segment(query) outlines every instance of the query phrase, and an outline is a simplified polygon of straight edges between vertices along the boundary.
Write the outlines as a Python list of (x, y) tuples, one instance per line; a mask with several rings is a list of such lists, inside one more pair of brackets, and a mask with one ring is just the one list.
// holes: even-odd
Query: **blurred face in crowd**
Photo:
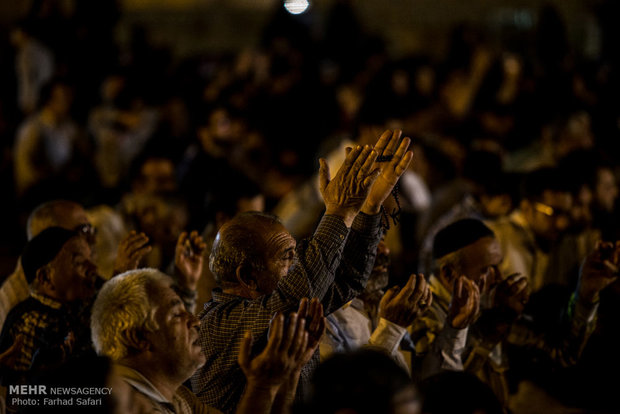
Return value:
[(150, 158), (142, 166), (140, 172), (140, 182), (138, 186), (139, 191), (147, 194), (151, 194), (171, 192), (176, 190), (177, 184), (176, 186), (175, 169), (173, 164), (170, 160), (163, 158)]
[(58, 213), (57, 226), (76, 231), (82, 235), (90, 245), (91, 247), (95, 245), (96, 229), (91, 224), (83, 207), (76, 203), (72, 203), (61, 209), (62, 210)]
[(150, 351), (161, 365), (162, 371), (181, 382), (186, 380), (200, 367), (205, 363), (205, 357), (202, 352), (199, 342), (199, 321), (194, 315), (187, 311), (182, 301), (173, 289), (170, 281), (157, 284), (156, 291), (151, 293), (152, 300), (158, 304), (154, 316), (158, 329), (154, 332), (146, 333), (147, 340), (150, 344)]
[(417, 391), (413, 385), (412, 385), (400, 391), (395, 394), (392, 399), (392, 414), (421, 414), (421, 406)]
[(591, 207), (593, 200), (593, 193), (588, 185), (582, 185), (581, 187), (575, 196), (571, 209), (571, 227), (575, 230), (580, 231), (589, 225), (592, 221), (592, 216)]
[(73, 94), (70, 87), (62, 84), (54, 85), (51, 95), (50, 99), (47, 105), (58, 117), (64, 117), (68, 116), (71, 106), (73, 98)]
[(267, 233), (264, 238), (265, 243), (264, 247), (265, 269), (255, 276), (258, 292), (262, 294), (268, 294), (273, 292), (279, 280), (286, 275), (295, 261), (295, 255), (296, 241), (282, 224), (273, 224)]
[(522, 205), (522, 209), (530, 227), (540, 242), (549, 242), (557, 240), (562, 233), (570, 227), (570, 214), (572, 207), (572, 196), (566, 192), (559, 192), (547, 190), (543, 194), (541, 201), (537, 201), (525, 200)]
[(95, 293), (95, 283), (97, 275), (97, 267), (91, 260), (91, 250), (88, 243), (84, 237), (74, 237), (67, 241), (55, 258), (46, 267), (47, 275), (49, 283), (44, 284), (46, 290), (44, 293), (64, 303), (68, 303), (93, 297)]
[(498, 268), (503, 258), (500, 245), (496, 238), (492, 237), (484, 237), (465, 247), (460, 250), (460, 267), (457, 271), (456, 276), (464, 275), (475, 283), (481, 287), (485, 287), (485, 290), (501, 281), (501, 274)]
[(28, 237), (30, 240), (48, 227), (56, 226), (75, 231), (83, 235), (92, 246), (95, 242), (96, 230), (91, 224), (83, 207), (77, 203), (66, 201), (56, 203), (50, 216), (45, 216), (35, 215), (29, 223), (28, 232)]
[(609, 212), (613, 211), (615, 202), (618, 195), (618, 188), (614, 174), (609, 168), (601, 168), (598, 172), (598, 179), (595, 190), (595, 195), (598, 206), (604, 210)]

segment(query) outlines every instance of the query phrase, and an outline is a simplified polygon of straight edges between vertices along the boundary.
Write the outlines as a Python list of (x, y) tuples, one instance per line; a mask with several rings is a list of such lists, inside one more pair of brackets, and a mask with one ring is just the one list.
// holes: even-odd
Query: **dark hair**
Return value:
[(56, 87), (61, 86), (71, 88), (70, 82), (66, 79), (62, 77), (54, 77), (42, 86), (37, 103), (37, 107), (40, 109), (49, 103), (52, 98), (53, 93)]
[(475, 242), (484, 237), (495, 237), (493, 231), (486, 226), (483, 222), (477, 219), (468, 218), (457, 221), (441, 229), (436, 235), (433, 242), (433, 258), (438, 259), (447, 255)]
[(25, 277), (29, 284), (35, 280), (37, 271), (42, 267), (53, 261), (66, 243), (72, 238), (78, 236), (77, 232), (59, 227), (49, 227), (40, 233), (26, 244), (21, 257), (21, 261)]
[(443, 371), (424, 380), (419, 385), (423, 400), (422, 412), (429, 414), (472, 414), (476, 413), (493, 414), (500, 414), (504, 413), (501, 403), (490, 388), (471, 373), (452, 371)]
[(364, 348), (348, 353), (334, 354), (324, 361), (316, 370), (311, 381), (310, 393), (305, 402), (296, 407), (294, 413), (333, 413), (341, 409), (352, 409), (359, 414), (390, 413), (393, 409), (393, 398), (399, 392), (414, 384), (408, 375), (394, 360), (384, 353), (370, 348)]
[(562, 177), (559, 169), (550, 167), (548, 168), (542, 168), (526, 174), (522, 182), (521, 193), (522, 199), (533, 201), (541, 201), (544, 191), (565, 192), (570, 192), (569, 184)]

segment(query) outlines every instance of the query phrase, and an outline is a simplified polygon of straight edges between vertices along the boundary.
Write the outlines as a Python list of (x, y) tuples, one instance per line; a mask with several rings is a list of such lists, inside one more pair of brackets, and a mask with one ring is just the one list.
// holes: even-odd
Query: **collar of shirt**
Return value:
[(31, 292), (30, 294), (32, 298), (33, 298), (38, 301), (44, 305), (54, 309), (59, 309), (62, 307), (62, 303), (56, 300), (44, 295), (35, 292)]
[(220, 288), (216, 288), (212, 290), (212, 302), (219, 303), (223, 303), (228, 302), (234, 300), (245, 300), (247, 299), (240, 296), (228, 293), (223, 292)]
[(168, 401), (164, 395), (145, 377), (139, 372), (121, 364), (117, 364), (118, 373), (123, 379), (125, 381), (141, 393), (145, 395), (150, 399), (159, 403), (172, 404), (172, 402)]

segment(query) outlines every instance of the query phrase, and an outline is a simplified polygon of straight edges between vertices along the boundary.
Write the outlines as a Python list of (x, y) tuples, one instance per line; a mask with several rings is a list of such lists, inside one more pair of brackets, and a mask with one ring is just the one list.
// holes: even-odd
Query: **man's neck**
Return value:
[(251, 291), (244, 287), (240, 285), (230, 286), (222, 289), (222, 292), (228, 294), (237, 296), (252, 300), (257, 298), (262, 295), (255, 291)]
[(121, 361), (122, 364), (137, 371), (147, 379), (169, 402), (172, 402), (173, 397), (177, 390), (182, 385), (183, 380), (174, 379), (175, 377), (166, 373), (161, 370), (161, 366), (152, 360), (146, 361), (146, 359), (139, 358), (139, 361), (128, 359)]

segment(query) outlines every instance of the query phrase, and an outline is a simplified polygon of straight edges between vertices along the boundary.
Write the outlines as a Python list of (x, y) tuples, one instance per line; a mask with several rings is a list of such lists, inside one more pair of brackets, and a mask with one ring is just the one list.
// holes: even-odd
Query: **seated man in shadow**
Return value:
[(84, 322), (88, 317), (85, 305), (95, 294), (97, 276), (96, 267), (90, 259), (91, 255), (89, 243), (83, 236), (76, 232), (57, 227), (50, 227), (40, 233), (27, 244), (22, 255), (22, 264), (25, 276), (31, 287), (31, 293), (29, 297), (17, 305), (8, 315), (0, 337), (0, 352), (5, 351), (16, 341), (21, 341), (22, 345), (2, 379), (5, 384), (22, 382), (28, 374), (39, 370), (61, 364), (71, 355), (87, 351), (90, 347), (90, 338), (88, 332), (88, 324)]

